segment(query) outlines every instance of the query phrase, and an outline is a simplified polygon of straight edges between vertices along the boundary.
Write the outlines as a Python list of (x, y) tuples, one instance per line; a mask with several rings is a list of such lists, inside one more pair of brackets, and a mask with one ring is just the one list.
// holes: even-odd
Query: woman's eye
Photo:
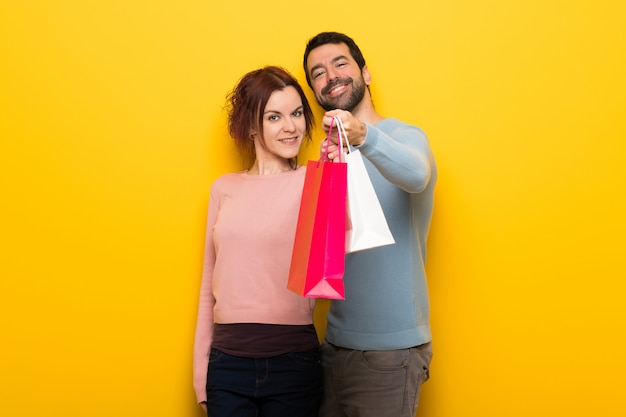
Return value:
[(297, 117), (302, 116), (303, 112), (300, 110), (296, 110), (298, 111), (294, 111), (292, 114)]
[(274, 121), (278, 120), (278, 116), (276, 115), (271, 115), (267, 118), (269, 119), (267, 120)]

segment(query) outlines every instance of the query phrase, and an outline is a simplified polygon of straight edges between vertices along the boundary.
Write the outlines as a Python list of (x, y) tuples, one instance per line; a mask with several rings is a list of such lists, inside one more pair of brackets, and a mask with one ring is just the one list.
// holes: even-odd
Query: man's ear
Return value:
[(365, 65), (362, 69), (362, 75), (366, 85), (368, 86), (371, 84), (372, 80), (372, 78), (369, 72), (367, 65)]

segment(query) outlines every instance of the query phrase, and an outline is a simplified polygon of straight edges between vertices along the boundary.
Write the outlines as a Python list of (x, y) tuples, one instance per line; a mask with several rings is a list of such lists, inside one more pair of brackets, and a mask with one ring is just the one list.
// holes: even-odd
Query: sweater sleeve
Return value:
[(219, 205), (218, 201), (214, 193), (211, 193), (209, 205), (205, 243), (203, 268), (199, 299), (198, 311), (194, 345), (193, 368), (193, 377), (194, 387), (198, 403), (206, 401), (206, 384), (210, 349), (212, 341), (214, 324), (213, 313), (215, 301), (212, 291), (212, 280), (215, 261), (215, 248), (213, 242), (213, 228), (216, 222)]
[[(356, 148), (368, 159), (388, 181), (403, 190), (410, 193), (418, 193), (424, 190), (430, 181), (432, 170), (432, 163), (433, 159), (428, 140), (424, 132), (417, 127), (404, 124), (392, 119), (387, 119), (374, 126), (367, 124), (367, 133), (365, 142)], [(393, 123), (398, 124), (392, 129), (383, 130), (377, 126), (384, 123)]]

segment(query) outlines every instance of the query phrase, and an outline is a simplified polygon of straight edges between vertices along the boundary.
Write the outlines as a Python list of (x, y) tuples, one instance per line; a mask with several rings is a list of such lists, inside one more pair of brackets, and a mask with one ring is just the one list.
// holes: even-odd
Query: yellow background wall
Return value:
[[(224, 96), (243, 73), (266, 64), (283, 65), (304, 82), (300, 59), (307, 38), (322, 30), (344, 30), (361, 44), (374, 78), (372, 89), (379, 112), (422, 126), (430, 138), (440, 169), (428, 262), (435, 350), (431, 381), (424, 386), (419, 417), (582, 416), (625, 416), (625, 268), (626, 94), (626, 9), (622, 0), (533, 0), (345, 1), (338, 3), (172, 0), (25, 0), (0, 4), (0, 400), (0, 416), (201, 416), (191, 389), (191, 353), (209, 184), (218, 174), (242, 168), (225, 133)], [(317, 317), (320, 330), (324, 328), (322, 301)], [(316, 146), (310, 146), (301, 159), (315, 156)]]

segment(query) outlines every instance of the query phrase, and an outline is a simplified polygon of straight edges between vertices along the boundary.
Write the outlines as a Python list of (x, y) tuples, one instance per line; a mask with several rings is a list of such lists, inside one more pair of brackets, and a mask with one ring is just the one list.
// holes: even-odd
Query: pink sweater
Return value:
[(286, 289), (301, 196), (306, 169), (301, 167), (294, 171), (272, 175), (249, 175), (244, 172), (227, 174), (217, 179), (212, 186), (208, 214), (203, 273), (200, 294), (194, 351), (194, 386), (198, 402), (206, 401), (206, 390), (207, 371), (214, 323), (254, 323), (304, 325), (313, 323), (312, 316), (315, 300), (302, 297)]

